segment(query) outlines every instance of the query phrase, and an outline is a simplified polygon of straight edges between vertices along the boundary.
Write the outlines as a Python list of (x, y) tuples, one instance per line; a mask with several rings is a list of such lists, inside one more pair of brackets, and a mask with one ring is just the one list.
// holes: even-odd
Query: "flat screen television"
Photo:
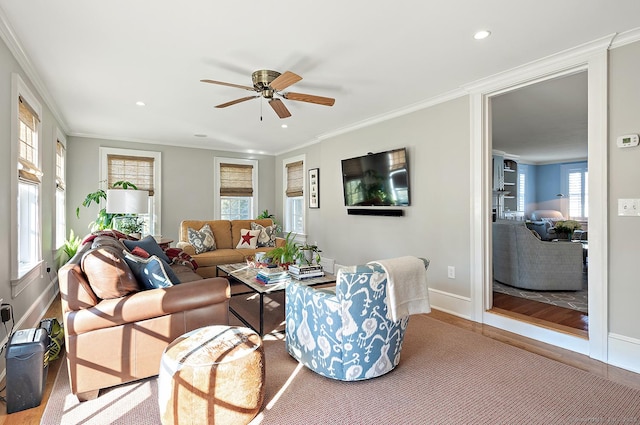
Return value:
[(410, 198), (409, 169), (406, 147), (383, 152), (375, 153), (353, 158), (342, 160), (343, 189), (345, 206), (350, 207), (373, 206), (410, 206)]

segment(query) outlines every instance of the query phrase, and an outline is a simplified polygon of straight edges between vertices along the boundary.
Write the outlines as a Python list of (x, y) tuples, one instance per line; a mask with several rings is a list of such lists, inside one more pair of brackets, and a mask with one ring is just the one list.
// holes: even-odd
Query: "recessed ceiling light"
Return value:
[(476, 32), (474, 35), (474, 39), (479, 40), (485, 39), (491, 35), (491, 32), (487, 30), (483, 30)]
[(281, 128), (285, 129), (289, 127), (288, 126), (287, 124), (283, 124), (282, 123)]
[(146, 106), (146, 104), (142, 101), (137, 101), (136, 104), (138, 106)]
[(208, 136), (205, 134), (194, 134), (195, 137), (198, 137), (203, 138)]

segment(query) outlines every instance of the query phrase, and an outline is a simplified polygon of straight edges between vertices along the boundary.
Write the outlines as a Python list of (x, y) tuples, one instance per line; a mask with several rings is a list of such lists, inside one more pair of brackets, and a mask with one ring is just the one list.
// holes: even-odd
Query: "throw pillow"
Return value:
[(150, 254), (142, 248), (138, 246), (137, 246), (130, 252), (134, 255), (143, 258), (149, 258), (150, 256)]
[(190, 228), (187, 229), (188, 237), (188, 242), (194, 247), (196, 255), (202, 253), (215, 250), (216, 246), (214, 237), (213, 233), (209, 224), (204, 224), (200, 230), (197, 230)]
[(120, 298), (141, 289), (134, 275), (124, 259), (121, 252), (116, 248), (109, 246), (104, 246), (87, 251), (83, 256), (81, 262), (81, 267), (86, 276), (90, 286), (94, 293), (101, 299), (109, 299)]
[(169, 263), (169, 259), (157, 242), (150, 234), (144, 238), (138, 241), (128, 240), (123, 240), (123, 242), (129, 251), (133, 250), (136, 246), (141, 248), (151, 255), (154, 255)]
[(240, 234), (240, 239), (236, 247), (238, 249), (255, 249), (256, 247), (258, 237), (261, 231), (259, 230), (255, 230), (241, 229)]
[(257, 247), (275, 247), (276, 235), (276, 225), (266, 226), (266, 227), (254, 222), (251, 222), (251, 230), (260, 230), (260, 233), (257, 239)]
[(181, 249), (177, 248), (168, 248), (165, 252), (170, 259), (172, 264), (177, 264), (184, 265), (190, 267), (195, 271), (198, 267), (197, 262), (188, 254)]
[(125, 260), (128, 265), (141, 286), (145, 289), (152, 289), (169, 287), (180, 282), (175, 273), (171, 270), (170, 266), (156, 255), (152, 255), (148, 258), (139, 257), (125, 251)]

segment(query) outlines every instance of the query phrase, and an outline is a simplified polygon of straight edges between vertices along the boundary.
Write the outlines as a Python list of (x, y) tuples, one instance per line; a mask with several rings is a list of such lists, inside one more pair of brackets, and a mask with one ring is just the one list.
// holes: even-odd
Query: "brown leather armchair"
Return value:
[[(88, 243), (65, 265), (58, 272), (65, 331), (66, 354), (71, 390), (81, 401), (96, 398), (100, 389), (152, 376), (158, 374), (161, 356), (166, 346), (180, 335), (203, 326), (229, 323), (228, 309), (230, 293), (228, 280), (224, 278), (197, 279), (169, 287), (135, 292), (119, 298), (101, 299), (96, 296), (81, 266), (82, 256), (92, 247)], [(100, 273), (116, 273), (116, 267), (111, 268), (104, 266)]]

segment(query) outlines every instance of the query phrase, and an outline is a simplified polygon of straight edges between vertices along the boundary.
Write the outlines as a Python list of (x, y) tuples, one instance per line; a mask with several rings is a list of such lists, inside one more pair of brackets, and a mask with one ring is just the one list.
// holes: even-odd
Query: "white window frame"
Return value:
[(307, 192), (306, 188), (307, 180), (307, 171), (306, 154), (296, 156), (284, 159), (282, 165), (282, 175), (283, 211), (283, 231), (285, 235), (292, 231), (291, 228), (291, 222), (289, 201), (290, 199), (286, 196), (287, 184), (287, 165), (296, 162), (302, 161), (303, 165), (303, 192), (302, 201), (303, 219), (302, 232), (295, 232), (295, 240), (301, 243), (305, 243), (307, 235), (306, 233), (307, 209)]
[(101, 147), (99, 148), (100, 162), (100, 186), (103, 190), (107, 190), (108, 168), (108, 155), (115, 155), (150, 158), (154, 158), (154, 181), (153, 183), (154, 195), (149, 197), (149, 218), (151, 222), (149, 229), (151, 235), (162, 235), (161, 224), (162, 189), (161, 184), (161, 153), (156, 151), (149, 151)]
[(214, 160), (214, 208), (214, 219), (221, 219), (221, 201), (222, 197), (220, 195), (220, 164), (226, 163), (231, 164), (252, 165), (252, 184), (253, 192), (251, 210), (250, 214), (252, 219), (253, 218), (257, 217), (258, 201), (258, 165), (259, 161), (257, 160), (237, 158), (215, 157)]
[[(579, 221), (588, 219), (588, 190), (587, 186), (588, 170), (588, 164), (561, 164), (561, 191), (566, 197), (562, 205), (562, 212), (563, 216)], [(572, 173), (581, 173), (581, 191), (580, 198), (581, 212), (584, 213), (586, 211), (587, 214), (581, 214), (580, 216), (575, 216), (570, 214), (571, 209), (570, 205), (571, 201), (571, 197), (569, 180)]]
[(59, 203), (58, 202), (59, 189), (56, 184), (57, 174), (57, 142), (60, 142), (64, 148), (64, 165), (62, 178), (66, 185), (66, 171), (67, 167), (66, 162), (66, 153), (67, 143), (65, 135), (60, 129), (56, 127), (55, 152), (53, 162), (53, 169), (56, 170), (54, 180), (53, 178), (55, 224), (54, 225), (54, 235), (53, 239), (56, 249), (60, 248), (64, 243), (67, 237), (66, 214), (66, 187), (60, 191), (63, 193), (63, 201), (60, 206), (62, 211), (58, 210)]
[(31, 283), (40, 277), (43, 263), (42, 254), (42, 183), (37, 185), (38, 195), (36, 237), (37, 243), (35, 260), (26, 267), (20, 267), (18, 250), (20, 234), (19, 230), (18, 191), (19, 187), (18, 166), (19, 111), (18, 98), (22, 97), (34, 111), (40, 119), (37, 123), (36, 137), (38, 138), (38, 157), (36, 166), (41, 168), (43, 147), (42, 126), (42, 106), (23, 80), (18, 74), (12, 72), (11, 103), (11, 174), (11, 197), (12, 201), (11, 208), (11, 275), (12, 297), (16, 297), (19, 293)]

